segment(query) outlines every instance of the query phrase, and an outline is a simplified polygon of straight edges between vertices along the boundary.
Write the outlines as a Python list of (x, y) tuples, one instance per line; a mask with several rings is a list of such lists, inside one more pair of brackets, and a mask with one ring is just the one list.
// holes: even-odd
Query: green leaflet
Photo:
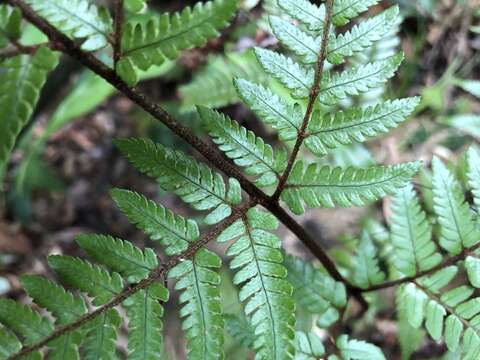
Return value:
[(18, 39), (21, 35), (21, 24), (22, 18), (20, 9), (16, 8), (12, 8), (8, 6), (4, 5), (0, 5), (0, 49), (6, 47), (10, 41), (10, 39)]
[(255, 342), (254, 330), (248, 321), (248, 319), (242, 314), (238, 315), (234, 314), (224, 314), (225, 326), (226, 331), (239, 343), (243, 346), (247, 348), (253, 348), (254, 340)]
[(391, 240), (394, 246), (395, 252), (393, 259), (396, 269), (406, 276), (412, 276), (421, 271), (425, 271), (430, 269), (441, 262), (442, 257), (438, 252), (435, 244), (432, 238), (432, 230), (425, 213), (421, 208), (419, 202), (412, 185), (409, 183), (393, 197), (391, 205), (392, 212), (391, 219)]
[(181, 291), (180, 302), (184, 305), (180, 311), (180, 315), (183, 319), (182, 327), (186, 334), (189, 359), (223, 359), (223, 318), (221, 314), (220, 289), (220, 277), (217, 272), (221, 265), (221, 258), (210, 250), (202, 249), (195, 254), (194, 260), (185, 260), (169, 271), (168, 277), (178, 279), (174, 289)]
[(363, 231), (360, 242), (359, 242), (354, 260), (354, 265), (352, 272), (353, 282), (358, 286), (362, 288), (367, 288), (370, 286), (378, 284), (385, 280), (385, 273), (380, 270), (377, 251), (370, 236), (367, 231)]
[(296, 349), (295, 360), (315, 360), (321, 358), (321, 356), (325, 354), (325, 349), (320, 338), (313, 332), (306, 333), (301, 331), (296, 331), (295, 336), (295, 347)]
[(417, 162), (413, 162), (390, 166), (374, 166), (367, 169), (358, 169), (351, 167), (344, 169), (337, 167), (323, 166), (313, 163), (308, 165), (299, 160), (295, 164), (286, 186), (282, 194), (282, 199), (295, 214), (300, 214), (305, 211), (303, 201), (311, 208), (341, 206), (339, 207), (362, 206), (387, 194), (393, 193), (399, 188), (403, 187), (418, 170), (421, 164)]
[(232, 257), (230, 268), (237, 271), (232, 282), (241, 287), (239, 294), (240, 301), (245, 302), (245, 313), (255, 331), (256, 339), (254, 343), (256, 354), (256, 359), (292, 359), (294, 351), (293, 343), (294, 337), (294, 303), (292, 297), (292, 287), (286, 279), (287, 271), (282, 264), (283, 256), (280, 250), (281, 244), (280, 240), (270, 232), (277, 228), (279, 222), (270, 214), (253, 208), (248, 211), (246, 218), (238, 221), (225, 230), (217, 240), (222, 242), (238, 238), (227, 250), (227, 255)]
[(241, 192), (239, 182), (230, 177), (228, 192), (226, 189), (224, 181), (220, 174), (214, 172), (204, 164), (200, 163), (181, 152), (169, 149), (145, 139), (123, 139), (115, 142), (121, 151), (139, 170), (156, 179), (164, 190), (173, 192), (182, 198), (185, 202), (191, 204), (196, 210), (210, 210), (209, 214), (205, 219), (206, 224), (214, 224), (229, 216), (232, 212), (231, 206), (241, 203)]
[(237, 0), (215, 0), (205, 3), (197, 3), (193, 8), (187, 7), (179, 13), (156, 15), (139, 15), (129, 20), (125, 25), (122, 40), (122, 57), (118, 64), (117, 73), (130, 84), (136, 83), (137, 78), (134, 66), (144, 70), (153, 65), (159, 65), (167, 59), (176, 59), (179, 51), (205, 44), (207, 40), (219, 36), (218, 30), (227, 26), (236, 11), (238, 4)]
[(434, 209), (440, 225), (440, 245), (450, 253), (454, 255), (459, 254), (463, 247), (470, 247), (480, 241), (480, 234), (476, 227), (468, 205), (465, 201), (460, 185), (453, 175), (439, 159), (435, 157), (432, 161), (433, 175), (432, 181), (434, 200)]
[(345, 111), (339, 111), (322, 115), (322, 111), (314, 111), (308, 126), (305, 144), (311, 151), (317, 155), (326, 155), (330, 149), (335, 148), (355, 142), (363, 142), (370, 138), (389, 131), (391, 129), (395, 128), (411, 114), (420, 101), (418, 97), (407, 98), (391, 101), (387, 101), (364, 109), (358, 108), (351, 108)]
[(204, 69), (196, 73), (192, 81), (185, 85), (180, 86), (179, 90), (182, 101), (182, 110), (189, 110), (193, 109), (195, 105), (202, 105), (214, 108), (222, 107), (239, 102), (239, 98), (233, 83), (233, 79), (239, 77), (265, 84), (267, 81), (267, 77), (251, 50), (244, 53), (228, 53), (224, 56), (211, 55)]
[(368, 8), (378, 3), (380, 0), (334, 0), (333, 4), (333, 8), (332, 21), (335, 26), (342, 26), (348, 23), (349, 20), (368, 10)]
[(477, 149), (470, 147), (467, 153), (468, 172), (467, 170), (468, 183), (472, 190), (475, 205), (480, 208), (480, 155)]
[(279, 131), (279, 136), (281, 140), (291, 140), (296, 139), (299, 130), (303, 119), (303, 114), (300, 106), (292, 106), (280, 97), (267, 88), (243, 79), (235, 79), (235, 85), (240, 97), (258, 116), (261, 120), (270, 125), (275, 129)]
[(94, 51), (105, 47), (108, 43), (110, 34), (112, 30), (112, 21), (108, 12), (105, 8), (98, 7), (87, 0), (26, 0), (27, 3), (40, 15), (64, 33), (76, 39), (86, 39), (82, 44), (82, 49), (86, 51)]
[(109, 301), (115, 295), (123, 290), (123, 281), (119, 274), (115, 272), (111, 274), (102, 267), (90, 263), (84, 260), (78, 258), (67, 256), (52, 255), (48, 259), (49, 264), (58, 274), (65, 283), (86, 293), (90, 296), (94, 298), (93, 305), (101, 305)]
[(262, 138), (258, 137), (252, 132), (241, 126), (237, 122), (222, 114), (204, 107), (198, 107), (197, 110), (203, 123), (213, 140), (225, 154), (228, 157), (233, 160), (236, 165), (244, 167), (247, 174), (258, 177), (255, 181), (257, 185), (262, 187), (274, 185), (278, 180), (286, 164), (286, 156), (285, 152), (279, 152), (275, 154), (271, 146), (265, 143)]
[(323, 27), (325, 15), (325, 8), (323, 5), (319, 7), (307, 0), (278, 0), (278, 5), (290, 16), (304, 24), (310, 30), (315, 31), (321, 30)]
[(376, 16), (361, 22), (353, 27), (348, 31), (335, 37), (334, 36), (329, 39), (327, 53), (327, 59), (330, 63), (337, 64), (342, 63), (347, 56), (351, 56), (355, 53), (360, 52), (372, 46), (374, 42), (379, 40), (391, 32), (396, 25), (395, 21), (399, 15), (399, 10), (398, 6), (394, 6), (389, 9)]
[(129, 349), (128, 359), (139, 360), (151, 360), (158, 359), (163, 350), (162, 325), (163, 308), (160, 302), (166, 302), (168, 299), (168, 289), (157, 283), (146, 289), (140, 291), (133, 295), (124, 302), (129, 320), (128, 329), (128, 351)]
[(350, 340), (347, 335), (342, 335), (336, 340), (336, 345), (339, 350), (344, 360), (385, 360), (385, 357), (382, 352), (377, 346), (367, 343), (364, 341), (354, 340)]
[(325, 72), (322, 78), (319, 99), (321, 103), (329, 105), (335, 105), (340, 100), (366, 92), (370, 89), (377, 87), (384, 83), (393, 76), (395, 72), (403, 60), (403, 52), (386, 59), (377, 61), (364, 65), (358, 65), (348, 69), (340, 73)]
[(7, 358), (20, 350), (22, 346), (21, 343), (15, 335), (11, 331), (7, 329), (2, 327), (0, 330), (0, 358)]
[(150, 236), (151, 239), (159, 241), (161, 245), (165, 247), (165, 253), (170, 256), (185, 251), (188, 247), (189, 243), (196, 241), (199, 237), (199, 231), (197, 223), (193, 220), (177, 215), (170, 210), (158, 204), (135, 192), (119, 189), (112, 189), (111, 194), (117, 205), (133, 224)]
[(118, 330), (122, 321), (121, 317), (115, 309), (110, 309), (87, 323), (86, 327), (89, 329), (85, 338), (83, 346), (84, 350), (84, 360), (91, 360), (104, 359), (107, 360), (117, 360), (116, 351), (116, 342)]
[(76, 241), (81, 248), (86, 251), (89, 257), (115, 271), (127, 278), (129, 282), (135, 283), (147, 277), (151, 270), (159, 266), (155, 252), (149, 248), (142, 250), (135, 246), (130, 242), (104, 235), (95, 235), (85, 234), (77, 237)]
[(45, 82), (48, 74), (57, 65), (58, 57), (51, 50), (41, 47), (34, 56), (21, 55), (6, 60), (1, 64), (2, 70), (0, 73), (0, 107), (2, 110), (0, 116), (0, 169), (7, 162), (10, 153), (20, 132), (30, 119), (39, 97), (40, 90)]
[(255, 53), (259, 62), (267, 73), (276, 78), (288, 89), (292, 90), (292, 97), (297, 98), (304, 98), (308, 97), (310, 88), (312, 87), (314, 78), (314, 73), (313, 69), (303, 67), (287, 57), (276, 52), (270, 50), (259, 48), (255, 48)]
[(338, 310), (345, 307), (347, 303), (347, 298), (345, 285), (334, 280), (323, 271), (314, 267), (311, 263), (299, 258), (289, 255), (285, 257), (285, 265), (288, 271), (287, 279), (293, 285), (294, 289), (293, 296), (298, 307), (312, 314), (316, 314), (322, 316), (329, 314), (322, 322), (322, 327), (329, 327), (331, 320), (335, 321), (341, 316)]

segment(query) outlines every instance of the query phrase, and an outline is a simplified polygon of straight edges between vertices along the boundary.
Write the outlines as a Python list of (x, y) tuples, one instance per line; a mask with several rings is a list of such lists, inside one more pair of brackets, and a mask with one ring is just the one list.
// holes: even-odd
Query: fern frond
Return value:
[(332, 21), (335, 26), (342, 26), (348, 23), (349, 20), (368, 10), (368, 8), (378, 3), (381, 0), (335, 0), (333, 4), (333, 8)]
[(199, 231), (197, 223), (191, 219), (187, 219), (174, 213), (170, 210), (158, 204), (135, 192), (119, 189), (113, 189), (111, 192), (113, 198), (117, 205), (133, 224), (150, 236), (151, 239), (159, 241), (164, 248), (167, 255), (173, 255), (185, 251), (190, 243), (198, 239), (199, 235)]
[(294, 213), (301, 214), (305, 211), (303, 201), (311, 208), (324, 207), (333, 207), (337, 205), (342, 207), (361, 206), (388, 194), (394, 193), (397, 189), (403, 187), (407, 182), (418, 170), (420, 166), (419, 162), (404, 163), (392, 166), (376, 166), (366, 169), (358, 169), (351, 167), (344, 169), (339, 167), (321, 166), (315, 163), (307, 165), (302, 161), (297, 161), (287, 182), (285, 189), (282, 194), (282, 198)]
[(239, 98), (233, 83), (233, 78), (241, 78), (265, 84), (268, 79), (252, 51), (247, 51), (241, 54), (235, 53), (228, 53), (224, 56), (210, 56), (207, 64), (205, 68), (194, 75), (193, 80), (189, 83), (179, 87), (179, 92), (182, 99), (182, 110), (192, 110), (195, 105), (201, 105), (213, 108), (218, 108), (239, 102)]
[(301, 331), (296, 331), (295, 338), (295, 347), (296, 349), (295, 360), (315, 360), (321, 358), (325, 353), (325, 349), (320, 338), (313, 332), (306, 333)]
[(339, 349), (343, 359), (348, 360), (385, 360), (385, 357), (382, 352), (377, 346), (370, 344), (366, 342), (353, 339), (349, 339), (347, 335), (342, 335), (337, 339), (336, 344), (337, 348)]
[(385, 82), (392, 77), (403, 60), (403, 52), (389, 58), (364, 65), (359, 65), (346, 70), (340, 73), (336, 73), (326, 72), (323, 77), (321, 83), (321, 87), (319, 97), (319, 101), (324, 104), (335, 105), (338, 100), (342, 100), (349, 96), (355, 96), (372, 88), (377, 87)]
[(300, 106), (293, 106), (267, 88), (243, 79), (235, 79), (235, 85), (239, 94), (242, 99), (258, 116), (261, 120), (270, 125), (275, 129), (279, 131), (279, 136), (281, 140), (289, 140), (296, 139), (303, 119), (303, 114)]
[(223, 359), (223, 318), (221, 314), (220, 289), (219, 290), (220, 277), (216, 271), (221, 267), (221, 260), (219, 256), (209, 250), (201, 249), (195, 256), (193, 260), (185, 260), (169, 271), (168, 277), (178, 279), (174, 289), (182, 291), (179, 301), (184, 305), (180, 312), (181, 317), (184, 318), (182, 327), (186, 334), (189, 359)]
[(325, 6), (317, 6), (308, 0), (278, 0), (278, 4), (288, 15), (297, 20), (306, 26), (309, 30), (313, 31), (317, 31), (323, 29), (325, 14)]
[(377, 251), (370, 236), (367, 231), (363, 231), (360, 242), (359, 242), (354, 260), (353, 273), (352, 275), (354, 284), (362, 288), (368, 288), (369, 286), (379, 284), (385, 280), (385, 273), (380, 270)]
[(467, 170), (468, 183), (472, 190), (473, 198), (475, 205), (480, 209), (480, 155), (477, 149), (472, 147), (468, 150), (467, 154), (468, 172)]
[(308, 126), (305, 144), (315, 155), (326, 155), (328, 150), (356, 142), (363, 142), (370, 138), (389, 131), (391, 129), (395, 128), (411, 114), (420, 101), (419, 97), (413, 97), (386, 102), (368, 107), (364, 109), (358, 108), (351, 108), (345, 111), (340, 111), (333, 113), (323, 114), (318, 111), (314, 112)]
[(86, 327), (88, 329), (83, 344), (84, 356), (85, 360), (95, 360), (100, 359), (113, 360), (117, 360), (116, 351), (116, 344), (117, 334), (122, 321), (122, 320), (116, 309), (109, 309), (88, 323)]
[(207, 40), (219, 36), (219, 30), (227, 25), (235, 13), (238, 5), (238, 0), (213, 0), (205, 3), (198, 2), (193, 8), (187, 7), (180, 13), (138, 16), (128, 21), (124, 28), (122, 40), (122, 57), (118, 64), (119, 75), (125, 79), (131, 79), (135, 71), (134, 66), (146, 71), (151, 65), (160, 65), (167, 59), (175, 59), (178, 55), (179, 51), (205, 44)]
[(468, 205), (465, 201), (459, 182), (455, 179), (453, 175), (439, 159), (435, 157), (432, 161), (433, 175), (432, 180), (434, 200), (434, 210), (437, 215), (440, 226), (440, 245), (450, 253), (454, 255), (459, 254), (464, 247), (470, 247), (480, 241), (480, 233), (474, 224), (473, 217)]
[(360, 52), (372, 46), (374, 42), (379, 40), (389, 33), (396, 25), (395, 20), (398, 18), (399, 10), (398, 6), (394, 6), (389, 9), (376, 16), (361, 22), (357, 25), (353, 26), (350, 30), (344, 33), (330, 39), (328, 43), (327, 58), (328, 61), (333, 64), (339, 64), (343, 62), (345, 58), (352, 55), (357, 52)]
[(235, 314), (224, 314), (225, 328), (227, 333), (231, 335), (238, 343), (247, 348), (253, 348), (254, 340), (255, 342), (254, 330), (246, 317), (242, 314), (239, 315)]
[(103, 48), (108, 44), (110, 34), (112, 31), (112, 21), (108, 12), (105, 8), (98, 7), (87, 0), (26, 0), (27, 3), (40, 15), (46, 19), (59, 30), (69, 36), (76, 39), (86, 39), (82, 44), (82, 49), (88, 51), (94, 51)]
[(255, 53), (258, 60), (266, 72), (278, 80), (288, 89), (292, 90), (291, 97), (298, 98), (304, 98), (308, 97), (310, 88), (313, 84), (314, 78), (314, 73), (313, 69), (303, 67), (284, 55), (278, 53), (270, 50), (259, 48), (255, 48)]
[(6, 5), (0, 5), (0, 49), (6, 47), (10, 43), (11, 39), (18, 39), (21, 35), (22, 16), (20, 9), (10, 7)]
[[(347, 301), (347, 296), (344, 284), (334, 280), (324, 272), (319, 269), (314, 267), (311, 263), (302, 259), (287, 255), (285, 258), (285, 265), (288, 271), (287, 280), (293, 285), (294, 289), (293, 296), (298, 307), (312, 314), (323, 316), (328, 312), (329, 316), (328, 321), (334, 321), (340, 317), (339, 309), (345, 308)], [(322, 326), (327, 327), (331, 325), (323, 321)]]
[(1, 63), (2, 69), (0, 73), (0, 107), (2, 110), (0, 114), (0, 169), (8, 159), (16, 140), (22, 129), (27, 123), (32, 114), (38, 100), (40, 91), (44, 83), (49, 72), (55, 68), (58, 62), (58, 56), (47, 48), (41, 47), (34, 56), (21, 55), (8, 59)]
[(0, 331), (0, 358), (5, 359), (11, 356), (17, 352), (21, 349), (22, 345), (18, 338), (9, 330), (1, 326)]
[(281, 242), (276, 236), (269, 232), (277, 228), (279, 222), (271, 214), (252, 208), (247, 213), (246, 218), (238, 221), (225, 230), (217, 239), (220, 242), (238, 238), (227, 250), (227, 255), (233, 257), (230, 263), (230, 268), (237, 270), (233, 280), (234, 284), (241, 286), (239, 297), (241, 301), (245, 303), (245, 313), (255, 331), (256, 340), (254, 344), (257, 359), (292, 359), (294, 351), (294, 303), (292, 297), (292, 287), (286, 279), (287, 272), (283, 264), (283, 256), (280, 250)]
[(282, 155), (276, 156), (271, 146), (265, 143), (263, 139), (257, 136), (252, 132), (241, 126), (237, 122), (218, 112), (204, 107), (198, 107), (197, 109), (203, 123), (213, 140), (225, 154), (228, 157), (233, 160), (236, 165), (244, 167), (247, 174), (259, 177), (256, 181), (257, 185), (262, 187), (274, 185), (280, 177), (286, 163), (286, 154), (282, 151)]
[(158, 359), (163, 350), (162, 347), (162, 339), (161, 335), (163, 324), (162, 325), (163, 308), (160, 303), (168, 301), (168, 291), (162, 286), (157, 283), (148, 288), (140, 291), (133, 295), (124, 302), (129, 320), (128, 327), (129, 336), (128, 337), (128, 348), (129, 350), (128, 359), (138, 360), (153, 359)]
[(206, 224), (214, 224), (229, 216), (232, 212), (231, 206), (241, 203), (241, 191), (239, 182), (230, 177), (228, 193), (223, 179), (220, 174), (214, 172), (204, 164), (200, 163), (181, 152), (168, 149), (147, 139), (123, 139), (115, 142), (119, 148), (125, 155), (139, 170), (156, 179), (162, 188), (167, 191), (171, 191), (181, 197), (184, 202), (191, 204), (196, 210), (207, 210), (211, 211), (205, 219)]
[(300, 29), (299, 27), (286, 20), (276, 16), (270, 16), (270, 24), (274, 34), (278, 38), (280, 42), (301, 59), (302, 62), (306, 64), (313, 64), (317, 61), (320, 50), (320, 40), (316, 39)]
[(93, 298), (93, 305), (101, 305), (107, 302), (115, 295), (119, 293), (123, 290), (123, 281), (119, 274), (115, 272), (111, 274), (101, 267), (90, 263), (82, 259), (68, 256), (53, 255), (48, 258), (48, 263), (57, 273), (65, 283), (86, 293)]
[(402, 189), (398, 191), (393, 198), (391, 207), (392, 211), (391, 220), (391, 240), (394, 246), (395, 252), (393, 259), (396, 269), (406, 276), (412, 276), (421, 271), (426, 271), (441, 263), (442, 257), (437, 251), (436, 246), (432, 239), (432, 230), (425, 213), (421, 208), (419, 202), (412, 185), (410, 183)]
[(86, 251), (89, 257), (122, 275), (127, 278), (129, 282), (134, 283), (139, 281), (147, 277), (151, 270), (157, 267), (158, 263), (156, 255), (153, 250), (148, 248), (143, 251), (130, 242), (104, 235), (91, 234), (85, 234), (77, 237), (76, 242), (82, 249)]

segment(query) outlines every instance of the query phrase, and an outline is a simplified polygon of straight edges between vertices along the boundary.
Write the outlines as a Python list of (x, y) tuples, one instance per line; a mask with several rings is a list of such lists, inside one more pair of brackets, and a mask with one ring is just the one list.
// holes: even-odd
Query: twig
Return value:
[(310, 90), (307, 108), (302, 123), (301, 128), (298, 130), (297, 139), (295, 143), (286, 168), (272, 197), (273, 201), (278, 201), (288, 179), (301, 146), (306, 137), (307, 129), (315, 103), (319, 95), (321, 82), (323, 75), (324, 64), (326, 59), (327, 53), (328, 38), (333, 11), (333, 0), (326, 0), (326, 12), (324, 22), (323, 32), (321, 42), (320, 52), (316, 64), (314, 81)]
[(313, 255), (321, 261), (325, 268), (333, 278), (344, 283), (358, 301), (362, 304), (367, 304), (362, 296), (338, 271), (333, 262), (322, 248), (289, 214), (267, 195), (246, 178), (232, 163), (228, 161), (216, 150), (196, 136), (186, 127), (177, 121), (160, 106), (149, 100), (135, 88), (130, 87), (110, 68), (90, 53), (82, 51), (74, 42), (33, 11), (30, 7), (21, 0), (6, 0), (9, 4), (19, 7), (25, 18), (47, 35), (50, 40), (63, 45), (62, 51), (76, 59), (85, 66), (104, 79), (154, 118), (162, 123), (206, 158), (209, 162), (227, 175), (237, 179), (246, 193), (259, 204), (268, 209), (297, 236), (299, 240), (303, 243), (312, 251)]
[(110, 301), (91, 312), (84, 315), (73, 322), (58, 328), (48, 336), (42, 340), (31, 345), (25, 347), (19, 352), (9, 357), (7, 360), (19, 359), (32, 352), (39, 350), (53, 340), (67, 333), (75, 330), (94, 318), (104, 313), (108, 310), (118, 305), (135, 293), (150, 286), (154, 283), (162, 278), (171, 269), (186, 259), (190, 259), (202, 248), (209, 242), (216, 238), (222, 231), (244, 215), (251, 207), (255, 206), (255, 202), (250, 202), (243, 206), (235, 209), (232, 214), (217, 225), (200, 239), (192, 244), (182, 253), (169, 259), (167, 263), (151, 271), (148, 277), (134, 285), (127, 288), (117, 295), (113, 297)]
[(114, 31), (113, 52), (114, 68), (116, 68), (117, 63), (121, 57), (121, 51), (122, 53), (121, 44), (123, 31), (124, 13), (124, 0), (115, 0), (114, 9)]

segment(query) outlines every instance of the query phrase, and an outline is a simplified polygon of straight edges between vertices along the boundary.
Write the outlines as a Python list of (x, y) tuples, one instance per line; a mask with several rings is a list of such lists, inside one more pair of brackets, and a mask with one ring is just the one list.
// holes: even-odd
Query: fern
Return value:
[(16, 8), (11, 8), (5, 5), (0, 5), (0, 49), (6, 47), (11, 39), (17, 40), (21, 35), (21, 23), (22, 19), (20, 10)]
[(378, 261), (378, 254), (376, 253), (376, 249), (370, 236), (367, 232), (364, 231), (358, 246), (354, 261), (353, 274), (353, 282), (358, 286), (362, 288), (367, 288), (372, 285), (378, 284), (384, 281), (385, 275), (380, 269)]
[(100, 49), (104, 47), (108, 44), (110, 34), (112, 30), (112, 22), (109, 14), (104, 8), (100, 8), (86, 0), (25, 0), (38, 14), (47, 19), (61, 31), (70, 36), (77, 39), (86, 39), (82, 44), (82, 49), (88, 51), (92, 51)]
[(39, 97), (40, 90), (45, 83), (47, 75), (57, 64), (57, 56), (49, 50), (42, 47), (36, 53), (33, 57), (25, 55), (17, 56), (7, 60), (2, 63), (2, 72), (0, 72), (0, 106), (2, 109), (0, 116), (0, 167), (2, 167), (7, 160), (17, 137), (30, 118), (32, 114)]
[(237, 6), (237, 0), (213, 0), (204, 4), (198, 2), (193, 9), (186, 7), (181, 13), (165, 14), (158, 16), (143, 16), (130, 19), (125, 26), (122, 39), (122, 56), (117, 67), (118, 74), (130, 83), (137, 82), (134, 65), (144, 71), (153, 65), (159, 65), (167, 59), (173, 59), (177, 57), (179, 51), (204, 44), (209, 39), (219, 35), (218, 30), (226, 26), (235, 13)]

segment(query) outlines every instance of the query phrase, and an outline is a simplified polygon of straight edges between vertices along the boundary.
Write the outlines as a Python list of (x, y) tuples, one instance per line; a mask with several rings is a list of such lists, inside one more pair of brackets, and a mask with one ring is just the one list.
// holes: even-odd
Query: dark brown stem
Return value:
[(327, 53), (328, 37), (333, 11), (333, 0), (326, 0), (326, 11), (320, 50), (315, 69), (315, 75), (313, 84), (310, 90), (307, 107), (300, 129), (298, 130), (297, 137), (294, 147), (288, 161), (286, 169), (282, 175), (276, 190), (272, 196), (272, 200), (278, 201), (288, 179), (302, 144), (306, 136), (308, 124), (311, 118), (312, 112), (320, 91), (321, 82), (323, 75), (324, 64), (326, 59)]
[(121, 57), (121, 51), (122, 53), (121, 44), (123, 31), (124, 13), (124, 0), (115, 0), (114, 7), (114, 34), (113, 47), (113, 51), (114, 69), (117, 63)]
[(0, 52), (0, 61), (23, 54), (32, 55), (41, 47), (46, 46), (56, 51), (56, 46), (49, 42), (44, 43), (35, 45), (31, 45), (27, 46), (21, 44), (17, 41), (11, 40), (11, 42), (14, 47), (8, 48)]
[(172, 257), (163, 265), (151, 271), (148, 277), (134, 285), (127, 288), (117, 295), (113, 297), (110, 301), (93, 311), (86, 314), (65, 326), (58, 328), (48, 336), (41, 341), (25, 347), (19, 352), (9, 357), (8, 360), (19, 359), (32, 352), (39, 350), (45, 346), (51, 341), (67, 333), (75, 330), (94, 318), (104, 313), (108, 310), (119, 305), (125, 300), (135, 293), (150, 286), (157, 281), (166, 275), (168, 271), (185, 259), (190, 259), (202, 248), (209, 242), (216, 238), (222, 231), (244, 215), (251, 207), (255, 206), (255, 202), (250, 202), (243, 206), (236, 208), (231, 215), (219, 223), (199, 240), (191, 244), (185, 251), (178, 255)]
[(304, 229), (292, 217), (267, 195), (246, 178), (231, 162), (225, 160), (222, 154), (196, 136), (186, 127), (177, 121), (160, 106), (149, 100), (135, 88), (130, 87), (118, 77), (114, 70), (105, 65), (92, 54), (81, 50), (75, 43), (38, 15), (26, 4), (21, 0), (6, 0), (9, 4), (19, 7), (24, 17), (48, 36), (50, 40), (63, 45), (63, 51), (103, 78), (133, 102), (166, 126), (174, 133), (181, 138), (206, 158), (209, 162), (227, 175), (237, 179), (245, 192), (249, 194), (252, 199), (269, 210), (303, 242), (321, 262), (332, 277), (346, 284), (347, 288), (353, 291), (352, 295), (359, 300), (362, 304), (366, 303), (361, 294), (342, 277), (326, 253)]
[(472, 247), (466, 248), (459, 254), (455, 256), (449, 257), (439, 264), (428, 270), (422, 271), (412, 276), (402, 278), (390, 281), (385, 282), (380, 284), (371, 286), (365, 289), (359, 290), (362, 292), (368, 292), (375, 291), (392, 287), (400, 285), (409, 282), (413, 282), (417, 279), (422, 277), (433, 273), (447, 267), (455, 264), (460, 261), (464, 260), (467, 256), (476, 250), (480, 249), (480, 242)]

